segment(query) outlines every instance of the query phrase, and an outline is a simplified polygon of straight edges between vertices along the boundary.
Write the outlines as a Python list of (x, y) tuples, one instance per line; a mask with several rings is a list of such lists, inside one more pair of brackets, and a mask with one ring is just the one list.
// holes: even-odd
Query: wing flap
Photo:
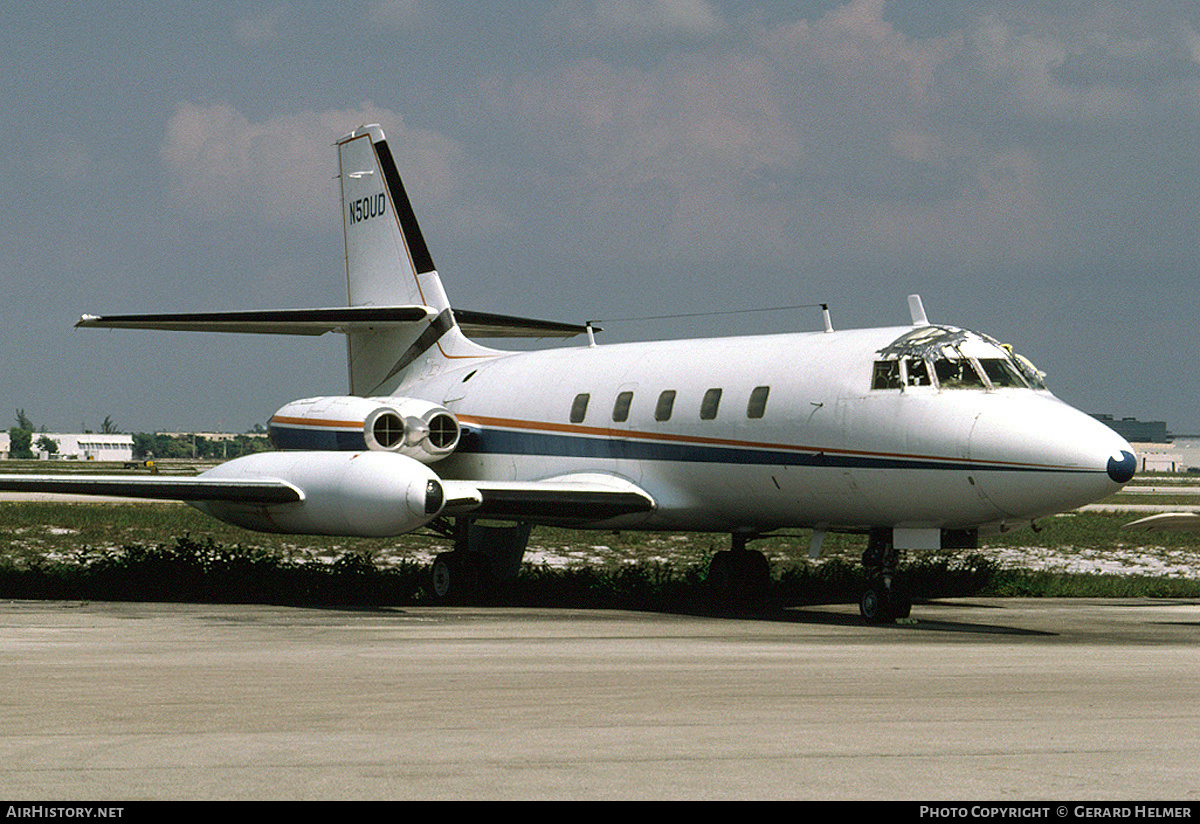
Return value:
[(245, 480), (196, 477), (125, 476), (115, 475), (0, 475), (0, 491), (122, 497), (161, 500), (192, 501), (228, 501), (257, 504), (274, 504), (298, 502), (304, 499), (303, 493), (296, 487), (282, 480), (257, 478)]
[(443, 481), (447, 496), (446, 515), (469, 514), (476, 517), (532, 522), (541, 524), (566, 526), (599, 523), (626, 516), (647, 515), (656, 509), (656, 503), (648, 493), (625, 479), (601, 474), (580, 474), (527, 482), (463, 481)]

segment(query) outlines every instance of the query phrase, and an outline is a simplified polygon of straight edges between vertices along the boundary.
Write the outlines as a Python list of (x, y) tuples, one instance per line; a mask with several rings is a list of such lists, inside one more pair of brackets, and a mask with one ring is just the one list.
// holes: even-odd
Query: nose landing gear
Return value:
[(891, 529), (873, 529), (870, 534), (867, 548), (864, 552), (862, 561), (869, 582), (860, 599), (860, 614), (869, 623), (891, 623), (897, 620), (908, 618), (911, 612), (911, 598), (900, 582), (898, 573), (899, 555), (893, 544)]

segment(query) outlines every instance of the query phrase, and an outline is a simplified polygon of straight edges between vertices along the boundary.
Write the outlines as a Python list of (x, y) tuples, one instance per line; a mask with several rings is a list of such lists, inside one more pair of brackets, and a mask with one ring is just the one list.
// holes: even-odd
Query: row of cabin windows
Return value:
[[(758, 386), (751, 393), (747, 405), (746, 416), (751, 419), (760, 419), (764, 417), (770, 386)], [(705, 392), (700, 404), (700, 419), (705, 420), (716, 419), (723, 392), (722, 388), (710, 388)], [(656, 400), (654, 416), (655, 420), (661, 422), (667, 421), (671, 418), (677, 394), (675, 390), (664, 390)], [(618, 394), (614, 403), (612, 414), (612, 420), (619, 423), (628, 421), (634, 393), (630, 391), (623, 391)], [(590, 393), (581, 393), (574, 397), (569, 418), (572, 423), (582, 423), (586, 416), (590, 398)]]

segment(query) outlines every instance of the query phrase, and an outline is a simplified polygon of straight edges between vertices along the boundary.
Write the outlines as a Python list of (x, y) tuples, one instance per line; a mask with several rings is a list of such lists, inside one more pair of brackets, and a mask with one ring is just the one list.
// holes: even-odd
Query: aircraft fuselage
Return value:
[[(401, 387), (397, 392), (441, 402), (458, 416), (465, 430), (457, 451), (437, 467), (441, 477), (525, 481), (583, 472), (606, 472), (624, 477), (646, 490), (658, 504), (652, 513), (623, 517), (597, 526), (751, 532), (828, 524), (856, 528), (883, 526), (958, 530), (1013, 525), (1087, 503), (1121, 488), (1121, 473), (1109, 467), (1132, 459), (1128, 444), (1105, 425), (1061, 402), (1044, 388), (991, 384), (951, 387), (948, 381), (888, 387), (872, 376), (884, 350), (913, 327), (607, 345), (506, 354), (486, 359), (465, 359), (459, 368)], [(1006, 359), (1011, 354), (978, 335), (972, 337), (974, 355)]]

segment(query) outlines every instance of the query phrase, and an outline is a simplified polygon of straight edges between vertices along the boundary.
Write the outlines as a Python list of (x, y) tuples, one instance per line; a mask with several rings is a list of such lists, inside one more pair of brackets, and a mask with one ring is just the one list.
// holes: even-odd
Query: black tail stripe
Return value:
[(418, 338), (405, 352), (390, 371), (372, 391), (372, 393), (404, 369), (431, 348), (455, 325), (453, 316), (450, 310), (446, 309), (441, 312), (421, 334)]
[(410, 253), (416, 272), (422, 274), (436, 270), (432, 259), (386, 141), (380, 141), (375, 146), (378, 161), (398, 215), (401, 230)]

